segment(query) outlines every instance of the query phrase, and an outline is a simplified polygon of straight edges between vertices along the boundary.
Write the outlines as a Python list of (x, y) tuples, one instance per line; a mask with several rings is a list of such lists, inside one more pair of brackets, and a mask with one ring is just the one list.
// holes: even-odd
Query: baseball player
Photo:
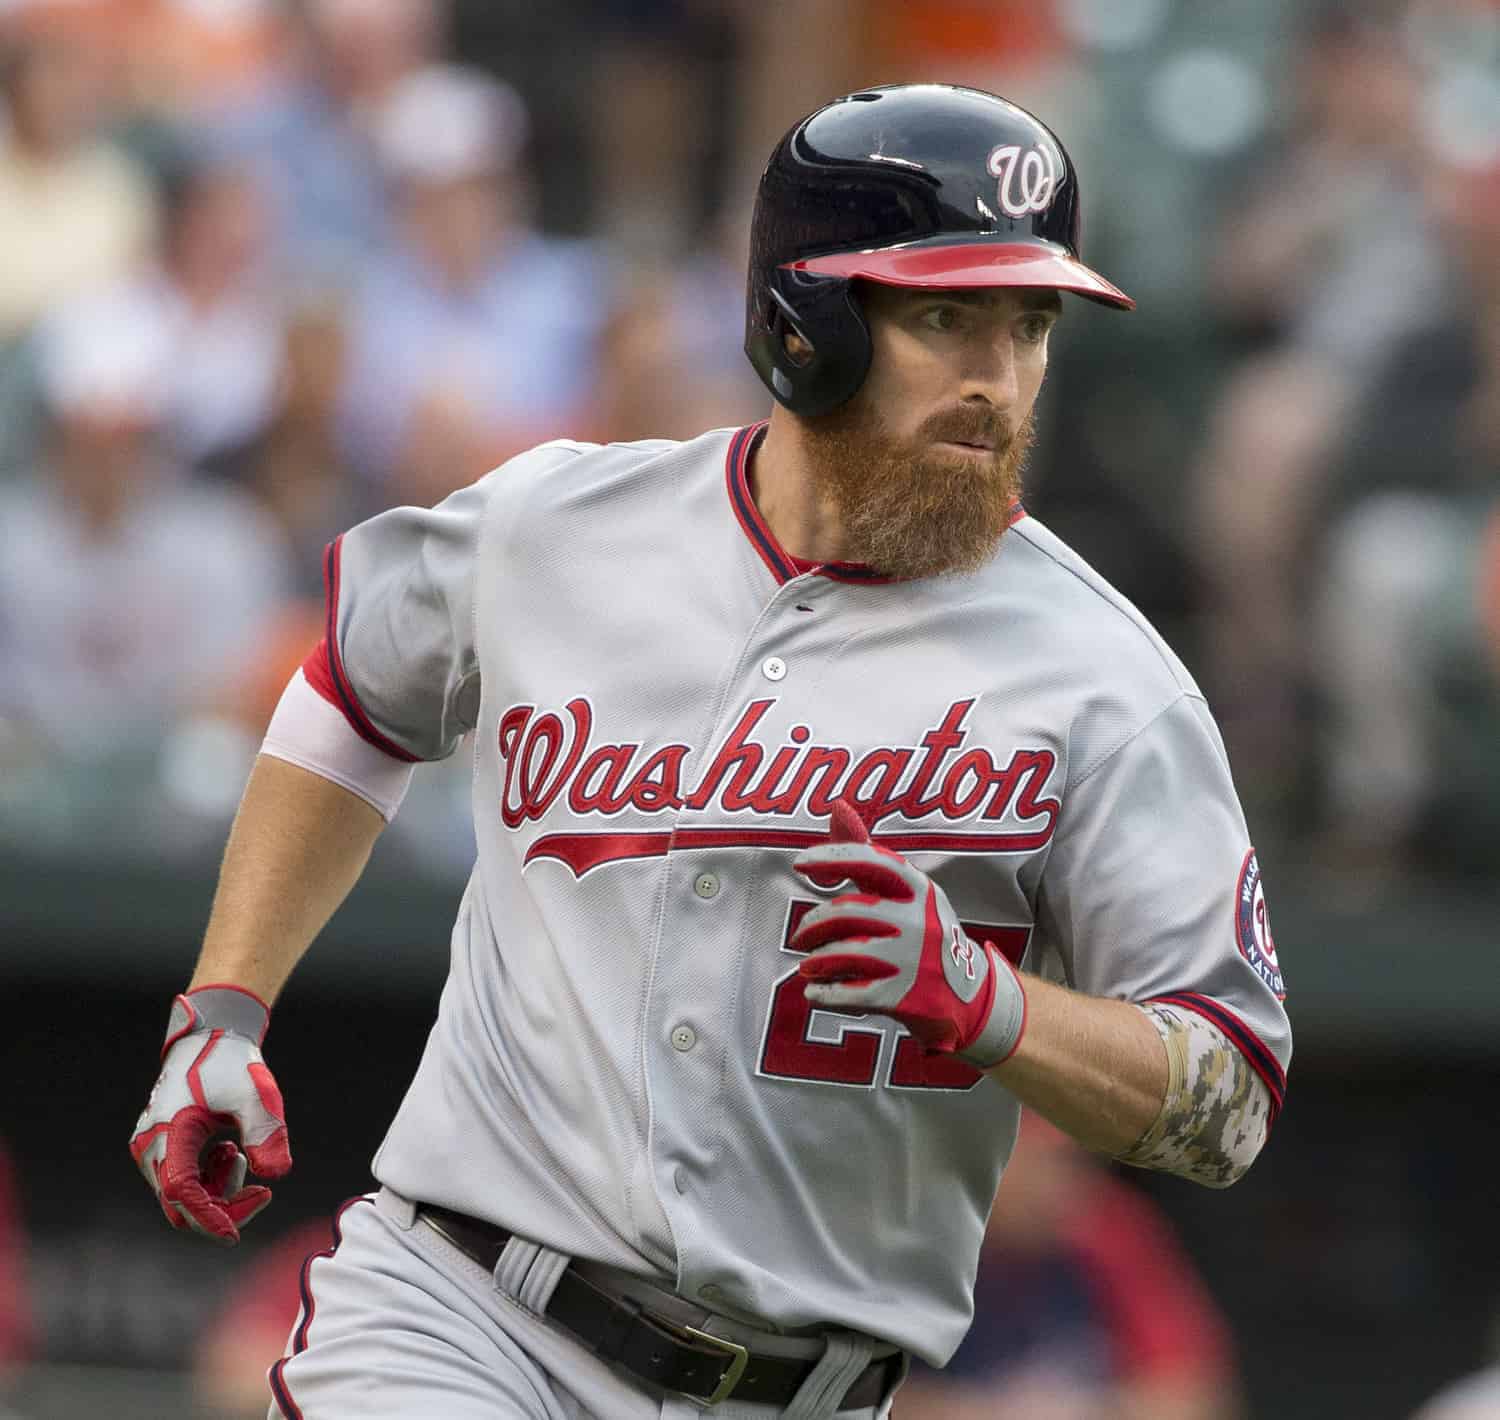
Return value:
[(746, 351), (777, 402), (767, 423), (679, 442), (547, 443), (430, 509), (397, 508), (354, 528), (328, 549), (326, 635), (284, 693), (233, 828), (197, 973), (173, 1005), (158, 1079), (131, 1146), (170, 1223), (230, 1242), (270, 1197), (245, 1171), (274, 1180), (291, 1166), (282, 1095), (261, 1053), (272, 1003), (302, 953), (356, 879), (417, 763), (450, 755), (472, 733), (477, 859), (453, 927), (451, 970), (422, 1062), (372, 1166), (379, 1189), (343, 1207), (330, 1246), (304, 1266), (302, 1314), (270, 1378), (271, 1416), (300, 1420), (720, 1417), (884, 1417), (912, 1354), (941, 1366), (967, 1330), (985, 1216), (1027, 1105), (1094, 1150), (1218, 1188), (1249, 1168), (1281, 1103), (1291, 1041), (1259, 872), (1216, 728), (1192, 678), (1134, 608), (1018, 503), (1019, 472), (1063, 291), (1122, 308), (1130, 299), (1080, 262), (1078, 179), (1057, 137), (1023, 109), (973, 89), (915, 84), (850, 94), (797, 124), (770, 157), (753, 216)]

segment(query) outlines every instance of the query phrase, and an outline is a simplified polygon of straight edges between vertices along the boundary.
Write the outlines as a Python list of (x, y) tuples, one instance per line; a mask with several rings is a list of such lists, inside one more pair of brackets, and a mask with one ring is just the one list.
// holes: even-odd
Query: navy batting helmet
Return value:
[[(1079, 260), (1080, 205), (1076, 172), (1059, 139), (1028, 111), (985, 91), (935, 83), (870, 88), (836, 100), (798, 123), (776, 146), (759, 184), (751, 231), (745, 350), (758, 374), (780, 403), (801, 416), (825, 413), (852, 397), (865, 378), (872, 353), (868, 328), (851, 283), (856, 278), (907, 288), (1037, 287), (1071, 291), (1110, 306), (1131, 309), (1134, 301)], [(787, 348), (788, 332), (806, 343)]]

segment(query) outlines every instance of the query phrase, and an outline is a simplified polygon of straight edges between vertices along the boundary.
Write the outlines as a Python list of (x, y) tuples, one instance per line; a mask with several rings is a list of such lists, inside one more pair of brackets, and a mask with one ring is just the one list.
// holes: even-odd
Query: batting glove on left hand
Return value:
[(833, 805), (830, 841), (802, 851), (793, 862), (794, 869), (818, 887), (830, 888), (848, 880), (857, 889), (808, 912), (789, 943), (793, 949), (810, 953), (799, 966), (807, 999), (816, 1005), (843, 1010), (870, 1010), (899, 1020), (930, 1052), (949, 1053), (982, 1070), (1006, 1060), (1018, 1046), (1026, 1020), (1026, 996), (1019, 977), (991, 942), (976, 943), (965, 934), (945, 893), (925, 874), (894, 852), (872, 843), (860, 817), (844, 799)]
[(289, 1172), (291, 1162), (281, 1093), (260, 1051), (270, 1011), (253, 993), (233, 986), (204, 987), (174, 998), (162, 1055), (162, 1069), (130, 1141), (131, 1153), (174, 1229), (190, 1229), (225, 1243), (237, 1243), (240, 1228), (270, 1203), (271, 1190), (261, 1185), (244, 1186), (248, 1167), (261, 1177), (278, 1178)]

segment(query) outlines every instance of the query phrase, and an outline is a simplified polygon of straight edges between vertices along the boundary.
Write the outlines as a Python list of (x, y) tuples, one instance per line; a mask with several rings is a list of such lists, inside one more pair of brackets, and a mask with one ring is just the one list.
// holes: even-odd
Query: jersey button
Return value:
[(697, 1039), (696, 1033), (690, 1025), (680, 1024), (673, 1029), (670, 1037), (673, 1047), (680, 1052), (686, 1052), (692, 1049), (696, 1043)]
[(705, 871), (701, 873), (695, 878), (693, 886), (695, 892), (701, 899), (709, 900), (717, 896), (720, 890), (720, 881), (714, 873)]
[(762, 664), (762, 672), (765, 678), (774, 682), (778, 682), (785, 678), (787, 671), (786, 663), (780, 658), (776, 657), (769, 657)]

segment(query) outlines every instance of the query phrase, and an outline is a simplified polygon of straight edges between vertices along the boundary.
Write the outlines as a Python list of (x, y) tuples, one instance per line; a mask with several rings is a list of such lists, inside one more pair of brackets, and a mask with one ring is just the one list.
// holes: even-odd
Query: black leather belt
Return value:
[[(818, 1362), (751, 1352), (745, 1347), (650, 1312), (628, 1297), (609, 1294), (570, 1266), (560, 1277), (545, 1314), (572, 1332), (590, 1351), (657, 1386), (714, 1406), (732, 1395), (738, 1400), (786, 1407)], [(434, 1205), (418, 1204), (416, 1213), (468, 1256), (492, 1273), (511, 1234), (495, 1225)], [(838, 1410), (855, 1410), (879, 1404), (896, 1377), (902, 1358), (900, 1352), (867, 1366), (846, 1392)]]

